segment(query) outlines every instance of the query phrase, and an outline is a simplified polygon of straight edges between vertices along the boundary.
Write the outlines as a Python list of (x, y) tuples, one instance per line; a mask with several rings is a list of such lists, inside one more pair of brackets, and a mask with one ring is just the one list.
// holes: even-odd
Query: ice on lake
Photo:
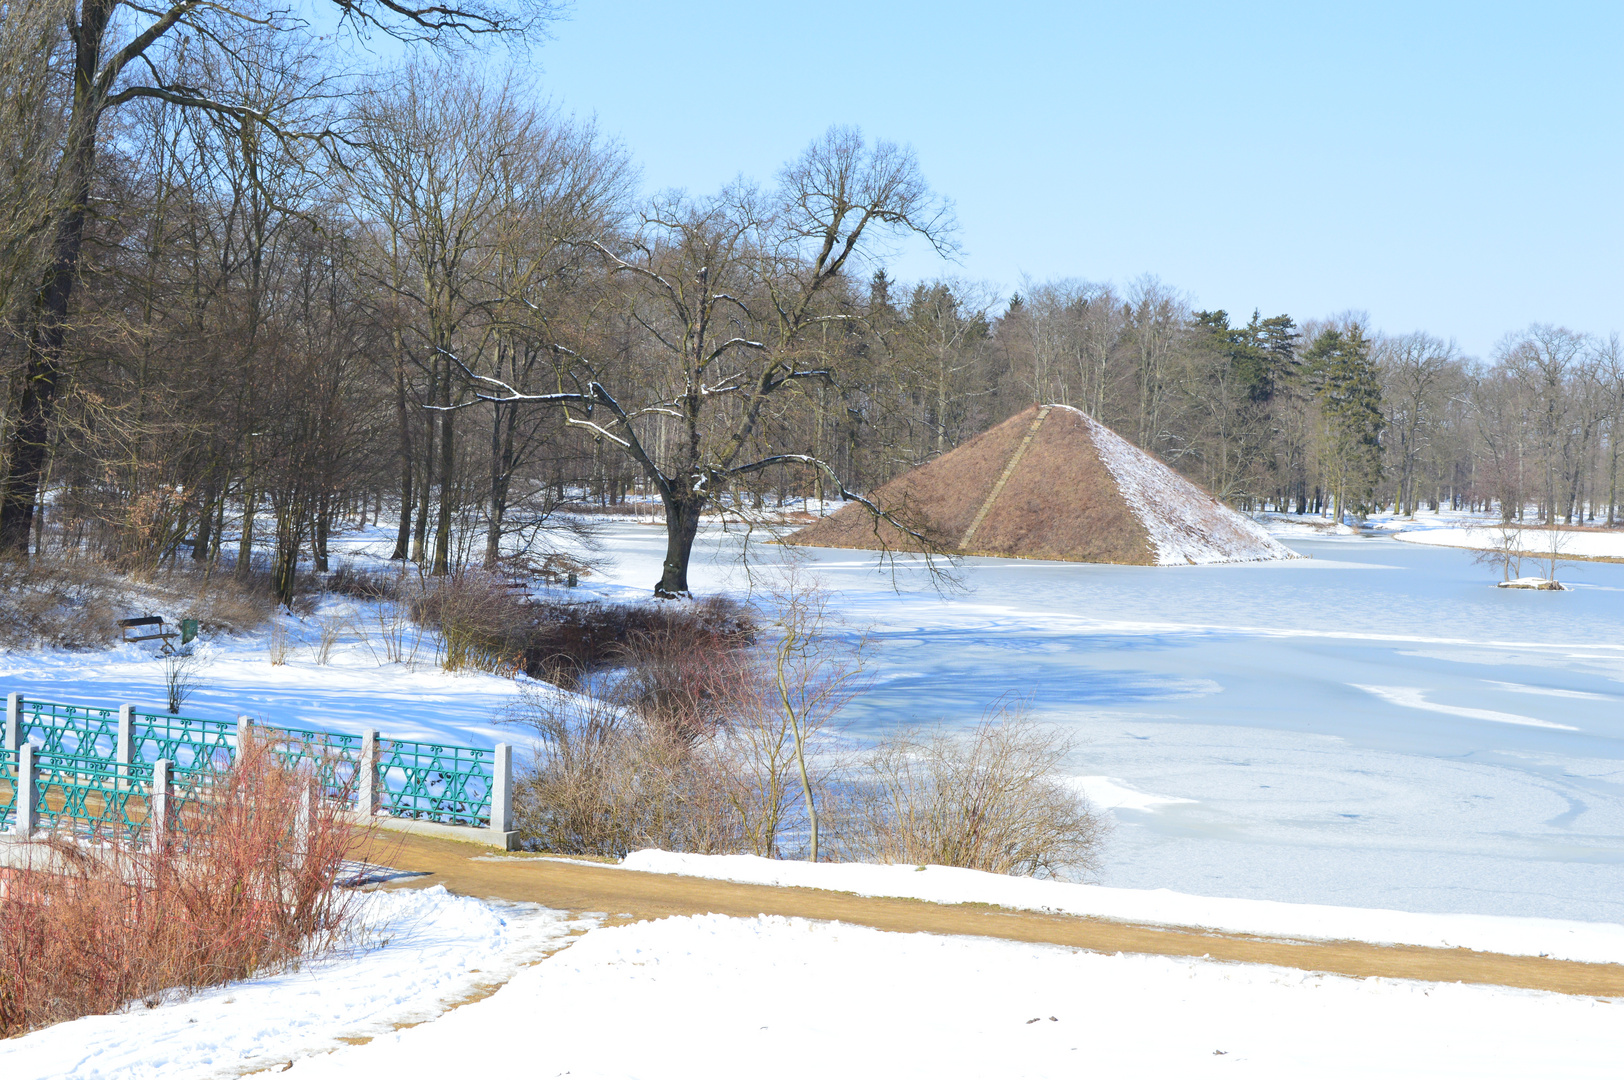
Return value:
[[(1569, 593), (1502, 590), (1469, 553), (1367, 538), (1293, 539), (1290, 544), (1311, 559), (1288, 563), (1207, 567), (1140, 567), (971, 559), (958, 568), (965, 588), (940, 594), (923, 574), (885, 574), (867, 552), (812, 551), (809, 558), (853, 626), (866, 627), (875, 641), (875, 686), (846, 715), (855, 736), (873, 735), (901, 722), (973, 723), (1000, 695), (1021, 695), (1041, 717), (1073, 728), (1081, 741), (1073, 767), (1099, 789), (1143, 795), (1119, 799), (1102, 883), (1216, 895), (1434, 911), (1624, 920), (1624, 564), (1580, 563), (1562, 569)], [(655, 580), (665, 544), (661, 527), (628, 523), (612, 526), (610, 581), (646, 590)], [(698, 543), (692, 582), (697, 591), (745, 588), (737, 536), (709, 529)], [(768, 564), (781, 557), (775, 548), (752, 544), (750, 558)]]

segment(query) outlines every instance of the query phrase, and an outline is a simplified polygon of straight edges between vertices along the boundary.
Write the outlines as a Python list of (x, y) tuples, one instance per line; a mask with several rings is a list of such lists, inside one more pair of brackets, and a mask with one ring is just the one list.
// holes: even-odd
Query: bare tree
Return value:
[(582, 242), (599, 253), (610, 275), (627, 280), (629, 311), (648, 344), (643, 380), (615, 373), (603, 358), (561, 349), (560, 380), (576, 389), (537, 394), (464, 368), (484, 401), (543, 403), (563, 407), (567, 423), (586, 429), (631, 458), (658, 493), (665, 507), (668, 544), (656, 596), (688, 596), (688, 565), (702, 513), (745, 477), (780, 466), (821, 470), (846, 497), (855, 498), (825, 461), (785, 446), (761, 445), (758, 429), (768, 404), (806, 383), (834, 380), (810, 329), (859, 317), (838, 302), (846, 271), (872, 246), (889, 236), (918, 234), (948, 252), (952, 225), (949, 208), (929, 191), (911, 152), (888, 142), (867, 143), (855, 129), (832, 128), (783, 170), (772, 195), (737, 184), (708, 199), (664, 194), (642, 216), (642, 228), (619, 252), (597, 239)]
[[(277, 138), (318, 137), (324, 133), (299, 131), (245, 102), (232, 100), (217, 87), (199, 86), (164, 74), (177, 70), (152, 61), (173, 43), (182, 50), (189, 39), (229, 42), (233, 31), (250, 27), (267, 36), (303, 34), (303, 22), (291, 11), (270, 12), (246, 3), (182, 0), (153, 7), (118, 0), (68, 0), (60, 10), (73, 48), (68, 60), (71, 96), (62, 137), (51, 142), (58, 197), (50, 225), (51, 264), (35, 296), (27, 338), (27, 362), (9, 410), (16, 419), (7, 441), (7, 479), (0, 497), (0, 548), (25, 553), (45, 461), (50, 424), (65, 376), (64, 349), (90, 207), (95, 162), (103, 119), (119, 106), (135, 100), (157, 100), (231, 117), (246, 131)], [(351, 26), (373, 28), (404, 40), (440, 42), (493, 33), (522, 33), (551, 15), (545, 0), (467, 0), (460, 4), (426, 6), (397, 0), (334, 0), (342, 21)]]

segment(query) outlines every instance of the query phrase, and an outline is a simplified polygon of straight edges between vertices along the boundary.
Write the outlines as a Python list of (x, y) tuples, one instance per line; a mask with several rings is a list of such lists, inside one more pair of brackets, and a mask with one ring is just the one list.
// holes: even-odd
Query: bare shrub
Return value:
[(757, 630), (754, 616), (747, 607), (723, 596), (690, 602), (662, 602), (632, 605), (597, 602), (560, 602), (543, 599), (529, 602), (531, 625), (523, 656), (525, 674), (573, 687), (582, 675), (606, 667), (624, 665), (636, 639), (651, 643), (677, 638), (714, 640), (732, 647), (753, 643)]
[(518, 774), (515, 795), (515, 814), (522, 841), (527, 847), (563, 853), (621, 856), (644, 847), (712, 853), (738, 850), (739, 839), (704, 757), (695, 753), (692, 745), (668, 729), (643, 721), (636, 712), (612, 702), (525, 687), (507, 719), (531, 726), (538, 736), (533, 761)]
[(168, 711), (173, 715), (178, 715), (185, 702), (201, 685), (200, 669), (202, 665), (201, 657), (190, 647), (181, 650), (165, 654), (159, 658), (162, 666), (167, 699)]
[(513, 672), (520, 668), (528, 634), (534, 619), (530, 604), (498, 577), (483, 571), (470, 569), (444, 576), (412, 601), (416, 620), (438, 631), (442, 640), (441, 665), (447, 672), (466, 668), (494, 672)]
[(380, 600), (397, 599), (408, 591), (405, 579), (405, 568), (392, 572), (371, 572), (358, 569), (349, 560), (339, 563), (324, 581), (324, 588), (328, 593), (366, 600)]
[(1000, 706), (965, 736), (941, 729), (900, 731), (876, 746), (853, 776), (837, 837), (844, 856), (861, 861), (945, 865), (1013, 875), (1050, 876), (1094, 873), (1108, 825), (1082, 794), (1065, 782), (1062, 769), (1073, 742), (1059, 730), (1033, 722), (1018, 707)]
[(322, 619), (317, 622), (318, 638), (311, 645), (312, 658), (318, 666), (325, 666), (330, 663), (333, 650), (341, 636), (346, 624), (344, 621), (333, 619)]
[(58, 839), (30, 866), (0, 872), (0, 1038), (79, 1016), (112, 1012), (135, 1000), (155, 1001), (166, 992), (185, 992), (274, 970), (333, 945), (351, 913), (352, 893), (334, 888), (345, 859), (355, 852), (357, 839), (334, 804), (316, 801), (304, 843), (296, 850), (291, 841), (301, 808), (300, 787), (309, 781), (280, 767), (269, 748), (246, 740), (234, 769), (218, 776), (205, 797), (187, 800), (172, 843), (157, 851), (116, 841), (87, 847)]
[(36, 646), (60, 648), (87, 648), (104, 646), (114, 639), (119, 612), (116, 605), (117, 579), (109, 567), (91, 559), (68, 559), (37, 556), (31, 561), (18, 558), (0, 559), (0, 648), (25, 648)]
[(275, 617), (270, 624), (266, 641), (266, 645), (269, 661), (272, 666), (284, 666), (292, 652), (292, 644), (288, 627), (280, 617)]
[(264, 625), (276, 611), (276, 601), (266, 579), (242, 581), (226, 574), (178, 574), (170, 577), (164, 583), (167, 590), (184, 599), (183, 616), (197, 619), (203, 631), (235, 634), (250, 632)]

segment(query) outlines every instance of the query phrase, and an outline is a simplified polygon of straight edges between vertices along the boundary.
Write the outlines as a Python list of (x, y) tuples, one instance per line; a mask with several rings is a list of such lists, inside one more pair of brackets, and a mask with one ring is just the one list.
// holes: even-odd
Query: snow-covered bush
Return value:
[(1098, 852), (1109, 826), (1084, 795), (1065, 782), (1064, 763), (1073, 745), (1062, 731), (1033, 721), (1016, 706), (1000, 705), (966, 736), (943, 729), (898, 731), (876, 746), (849, 778), (833, 832), (842, 857), (857, 861), (946, 865), (1014, 875), (1041, 876), (1086, 875), (1097, 869)]

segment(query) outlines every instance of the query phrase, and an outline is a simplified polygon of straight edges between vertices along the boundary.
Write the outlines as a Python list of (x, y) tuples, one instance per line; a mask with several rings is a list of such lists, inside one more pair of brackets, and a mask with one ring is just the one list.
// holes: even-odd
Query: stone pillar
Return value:
[(129, 767), (133, 764), (135, 752), (134, 727), (134, 705), (125, 704), (120, 707), (119, 714), (115, 760), (119, 767), (118, 787), (122, 790), (127, 790), (130, 786)]
[(154, 763), (151, 786), (148, 798), (148, 820), (151, 847), (155, 851), (163, 851), (166, 845), (171, 824), (171, 762), (167, 759), (159, 759)]
[(16, 752), (26, 740), (23, 729), (23, 695), (19, 692), (10, 692), (7, 697), (7, 710), (4, 748)]
[(517, 842), (517, 833), (514, 829), (513, 808), (512, 748), (509, 744), (498, 743), (495, 748), (493, 760), (491, 797), (490, 830), (500, 838), (505, 850), (514, 850)]
[(363, 732), (357, 778), (357, 812), (364, 817), (377, 815), (380, 800), (378, 763), (379, 745), (379, 732), (369, 729)]
[[(37, 825), (38, 791), (35, 772), (35, 748), (25, 740), (18, 751), (18, 760), (13, 831), (15, 836), (22, 840), (30, 839)], [(13, 700), (19, 696), (14, 694)]]

